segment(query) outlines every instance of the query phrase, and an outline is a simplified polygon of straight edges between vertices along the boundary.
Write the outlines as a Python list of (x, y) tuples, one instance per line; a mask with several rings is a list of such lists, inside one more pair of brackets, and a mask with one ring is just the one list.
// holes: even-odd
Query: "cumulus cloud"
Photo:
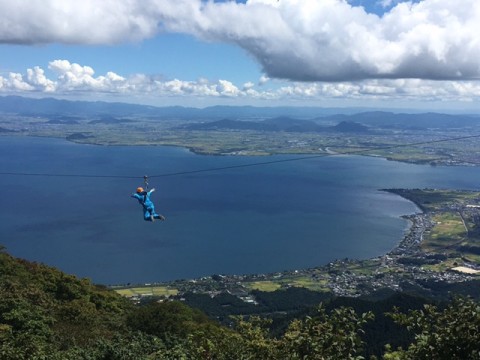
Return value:
[(162, 19), (162, 23), (167, 29), (189, 33), (201, 38), (234, 43), (251, 53), (259, 61), (268, 77), (304, 81), (339, 81), (384, 78), (416, 78), (446, 80), (480, 79), (480, 43), (478, 39), (478, 25), (480, 21), (480, 2), (476, 0), (463, 0), (461, 6), (449, 0), (425, 0), (418, 3), (404, 2), (398, 4), (382, 16), (366, 13), (362, 7), (355, 7), (342, 0), (284, 0), (280, 1), (262, 0), (250, 0), (244, 5), (230, 2), (221, 4), (207, 3), (192, 10), (190, 21), (171, 15)]
[(124, 77), (113, 72), (108, 72), (104, 75), (95, 76), (95, 70), (91, 67), (69, 62), (68, 60), (54, 60), (49, 63), (48, 68), (57, 77), (53, 79), (47, 79), (44, 70), (37, 66), (32, 69), (27, 69), (26, 74), (10, 73), (6, 77), (0, 76), (0, 92), (6, 93), (19, 92), (32, 92), (64, 94), (93, 93), (107, 93), (119, 95), (126, 95), (130, 94), (139, 95), (143, 94), (163, 96), (232, 97), (238, 97), (246, 94), (230, 81), (221, 79), (213, 82), (205, 79), (200, 79), (196, 81), (188, 81), (176, 79), (162, 81), (156, 77), (143, 74), (136, 74), (129, 77)]
[(9, 73), (8, 77), (4, 77), (0, 76), (0, 91), (7, 92), (14, 91), (12, 92), (19, 91), (30, 91), (35, 90), (35, 87), (31, 85), (26, 81), (24, 81), (22, 74), (18, 73)]
[(35, 44), (40, 43), (111, 44), (145, 39), (164, 31), (186, 33), (205, 40), (231, 43), (245, 49), (259, 62), (268, 77), (302, 81), (346, 81), (368, 79), (416, 78), (438, 80), (480, 80), (480, 44), (477, 27), (480, 22), (480, 0), (462, 0), (461, 4), (450, 0), (424, 0), (417, 2), (407, 2), (396, 0), (381, 0), (384, 6), (394, 6), (382, 16), (368, 13), (361, 7), (351, 5), (345, 0), (249, 0), (245, 3), (192, 0), (85, 0), (81, 2), (70, 0), (44, 0), (40, 2), (28, 0), (0, 0), (0, 43)]
[(262, 85), (265, 84), (270, 80), (269, 77), (263, 74), (260, 78), (258, 83), (260, 84), (258, 85)]
[(110, 91), (119, 92), (123, 90), (126, 83), (126, 79), (119, 75), (113, 72), (109, 72), (104, 76), (95, 77), (93, 68), (88, 66), (84, 66), (64, 60), (56, 60), (49, 63), (49, 69), (58, 75), (54, 86), (60, 91), (78, 91), (82, 90), (89, 91), (108, 92)]
[(122, 99), (130, 97), (169, 98), (180, 98), (189, 101), (193, 99), (241, 99), (246, 103), (254, 101), (278, 101), (285, 104), (290, 101), (303, 101), (312, 102), (336, 99), (347, 100), (382, 100), (390, 102), (394, 100), (409, 101), (447, 101), (451, 102), (468, 101), (480, 101), (480, 81), (439, 81), (415, 79), (373, 79), (351, 82), (285, 82), (275, 81), (264, 83), (247, 82), (239, 86), (226, 79), (212, 80), (201, 78), (193, 81), (178, 79), (166, 79), (144, 74), (124, 76), (111, 72), (97, 76), (93, 68), (64, 60), (54, 60), (49, 63), (48, 70), (52, 77), (47, 77), (47, 72), (38, 66), (26, 70), (24, 74), (12, 73), (0, 77), (0, 94), (17, 94), (36, 93), (65, 96), (73, 96), (87, 94), (94, 96), (101, 95), (108, 95), (115, 99)]
[(109, 0), (82, 0), (81, 2), (73, 0), (44, 0), (40, 1), (20, 0), (0, 0), (0, 42), (15, 44), (39, 44), (56, 42), (71, 44), (113, 44), (128, 41), (138, 41), (156, 34), (158, 22), (155, 11), (151, 12), (151, 5), (157, 7), (155, 1)]

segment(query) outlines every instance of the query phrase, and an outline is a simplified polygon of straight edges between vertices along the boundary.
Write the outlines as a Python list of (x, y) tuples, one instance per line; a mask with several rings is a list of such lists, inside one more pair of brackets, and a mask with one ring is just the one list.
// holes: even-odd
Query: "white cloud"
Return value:
[(242, 89), (246, 91), (253, 88), (255, 85), (254, 83), (249, 81), (249, 82), (244, 83)]
[(49, 69), (58, 75), (54, 86), (61, 92), (70, 91), (78, 91), (82, 90), (89, 91), (110, 92), (108, 91), (120, 92), (125, 90), (126, 83), (126, 79), (119, 75), (113, 72), (109, 72), (104, 76), (93, 77), (95, 73), (92, 67), (84, 66), (64, 60), (55, 60), (49, 63)]
[(480, 21), (480, 2), (476, 0), (463, 0), (461, 6), (449, 0), (425, 0), (417, 4), (407, 3), (398, 4), (382, 17), (366, 13), (361, 7), (353, 7), (341, 0), (283, 0), (270, 5), (271, 1), (251, 0), (244, 7), (230, 3), (221, 6), (211, 3), (195, 13), (190, 23), (178, 22), (176, 18), (165, 20), (164, 25), (176, 31), (184, 31), (200, 37), (235, 43), (250, 52), (261, 63), (266, 74), (271, 77), (302, 81), (338, 81), (379, 78), (418, 78), (447, 80), (480, 79), (480, 43), (478, 39), (478, 25)]
[(461, 4), (450, 0), (424, 0), (417, 3), (383, 0), (383, 5), (395, 5), (382, 16), (366, 13), (363, 8), (349, 5), (346, 0), (248, 0), (245, 4), (232, 1), (220, 2), (193, 0), (85, 0), (81, 2), (70, 0), (0, 0), (0, 43), (35, 44), (40, 43), (110, 44), (143, 40), (164, 31), (181, 32), (206, 40), (232, 43), (246, 50), (260, 63), (267, 77), (303, 81), (347, 81), (369, 79), (417, 78), (443, 80), (480, 80), (480, 43), (478, 36), (478, 25), (480, 21), (480, 0), (462, 0)]
[(51, 92), (55, 91), (55, 86), (54, 82), (48, 79), (45, 75), (44, 70), (37, 66), (32, 69), (27, 69), (26, 82), (31, 89), (37, 89), (46, 92)]
[(264, 74), (260, 77), (258, 84), (259, 82), (259, 85), (263, 85), (267, 83), (270, 80), (269, 77)]
[(155, 1), (109, 0), (84, 0), (80, 2), (75, 0), (44, 0), (40, 1), (20, 0), (0, 0), (0, 42), (16, 44), (32, 44), (57, 42), (71, 44), (110, 44), (128, 41), (136, 41), (153, 36), (157, 30), (157, 14)]
[(230, 81), (224, 80), (219, 80), (217, 87), (217, 89), (218, 93), (224, 96), (237, 96), (241, 94), (240, 90), (232, 83)]
[(92, 67), (69, 62), (68, 60), (55, 60), (50, 62), (48, 68), (55, 77), (49, 79), (44, 70), (38, 66), (26, 70), (25, 74), (10, 73), (6, 76), (0, 76), (0, 94), (10, 94), (41, 93), (73, 97), (83, 94), (89, 94), (96, 97), (103, 94), (116, 98), (135, 97), (199, 99), (212, 98), (241, 99), (246, 102), (261, 100), (269, 101), (274, 100), (284, 103), (291, 101), (319, 101), (335, 99), (368, 101), (377, 100), (388, 102), (395, 101), (441, 101), (445, 102), (480, 101), (480, 81), (439, 81), (415, 79), (375, 79), (350, 82), (279, 82), (261, 83), (247, 82), (239, 86), (226, 79), (212, 81), (203, 78), (193, 81), (177, 79), (164, 79), (144, 74), (136, 74), (129, 76), (124, 76), (111, 72), (96, 76)]
[(33, 86), (24, 81), (22, 74), (16, 73), (9, 73), (7, 78), (0, 76), (0, 91), (6, 92), (15, 91), (31, 91), (35, 89)]

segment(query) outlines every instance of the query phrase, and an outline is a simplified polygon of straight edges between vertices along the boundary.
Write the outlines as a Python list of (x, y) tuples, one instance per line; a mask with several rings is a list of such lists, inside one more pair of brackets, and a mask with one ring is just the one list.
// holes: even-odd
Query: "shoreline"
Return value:
[[(287, 289), (291, 287), (303, 287), (313, 291), (328, 292), (333, 296), (359, 297), (373, 295), (378, 290), (403, 291), (404, 288), (418, 288), (428, 292), (428, 288), (424, 288), (425, 283), (434, 282), (455, 283), (478, 279), (478, 275), (453, 271), (448, 266), (442, 270), (424, 269), (423, 265), (435, 264), (437, 260), (445, 255), (438, 253), (426, 253), (421, 248), (425, 233), (431, 230), (435, 225), (430, 214), (414, 201), (401, 194), (401, 189), (381, 189), (395, 194), (413, 203), (419, 211), (411, 214), (400, 216), (409, 222), (403, 236), (391, 250), (383, 254), (367, 259), (337, 259), (323, 265), (297, 270), (286, 270), (263, 274), (219, 275), (215, 281), (209, 276), (182, 281), (178, 280), (159, 283), (171, 290), (176, 289), (180, 297), (182, 293), (195, 292), (206, 293), (213, 297), (222, 292), (233, 293), (240, 291), (244, 294), (240, 298), (252, 298), (252, 290), (269, 291)], [(216, 289), (211, 291), (212, 283)]]
[[(336, 152), (329, 147), (325, 147), (321, 152), (271, 152), (254, 150), (240, 150), (233, 153), (219, 150), (212, 152), (203, 151), (193, 146), (186, 144), (158, 143), (153, 142), (143, 143), (131, 143), (127, 142), (119, 143), (113, 143), (106, 141), (88, 142), (90, 141), (81, 141), (92, 137), (81, 132), (70, 134), (66, 136), (64, 134), (55, 136), (54, 134), (47, 135), (37, 134), (28, 134), (21, 132), (13, 131), (11, 132), (0, 132), (0, 136), (11, 137), (28, 137), (47, 138), (64, 140), (68, 142), (80, 145), (105, 146), (118, 146), (133, 147), (137, 146), (152, 147), (176, 147), (185, 149), (193, 154), (201, 156), (244, 156), (257, 157), (280, 156), (300, 156), (304, 157), (309, 156), (348, 156), (352, 155), (359, 156), (374, 157), (383, 159), (387, 161), (427, 166), (444, 166), (448, 167), (463, 166), (473, 167), (480, 166), (480, 164), (463, 161), (455, 161), (450, 159), (436, 160), (439, 162), (433, 162), (430, 160), (413, 160), (392, 158), (391, 156), (362, 153), (349, 154), (349, 153)], [(79, 134), (85, 136), (85, 138), (69, 138), (70, 136)], [(365, 150), (367, 153), (375, 148)]]
[[(391, 264), (396, 262), (400, 258), (408, 256), (416, 256), (423, 253), (420, 249), (420, 245), (423, 239), (423, 234), (433, 226), (429, 215), (422, 211), (411, 214), (399, 216), (405, 219), (411, 224), (405, 229), (404, 235), (392, 249), (384, 254), (366, 259), (339, 259), (333, 260), (326, 264), (303, 269), (290, 270), (286, 270), (262, 274), (262, 273), (218, 275), (225, 284), (226, 288), (224, 290), (228, 292), (231, 284), (235, 284), (235, 287), (243, 283), (254, 282), (263, 282), (280, 281), (286, 278), (291, 278), (302, 277), (306, 275), (326, 279), (332, 270), (337, 267), (345, 269), (345, 265), (351, 266), (366, 267), (365, 263), (376, 262), (376, 271), (387, 263)], [(210, 275), (196, 278), (145, 284), (136, 284), (140, 286), (165, 286), (171, 289), (177, 287), (180, 283), (184, 282), (188, 283), (187, 288), (190, 289), (192, 284), (201, 288), (203, 283), (209, 281)], [(328, 288), (337, 296), (352, 296), (350, 286), (338, 287), (339, 280), (336, 276), (333, 282), (330, 278)], [(415, 204), (419, 210), (421, 210), (415, 202), (402, 196), (397, 194), (403, 198)], [(123, 288), (122, 285), (109, 285), (113, 288)], [(381, 191), (388, 191), (391, 189), (381, 189)], [(400, 286), (395, 282), (394, 288)], [(189, 292), (184, 289), (179, 292)]]
[[(400, 256), (415, 255), (419, 254), (419, 245), (423, 239), (423, 234), (431, 224), (429, 221), (428, 216), (424, 213), (417, 213), (413, 214), (399, 216), (412, 222), (405, 228), (402, 237), (398, 236), (398, 240), (392, 239), (396, 242), (390, 246), (394, 245), (392, 249), (383, 254), (366, 259), (358, 259), (352, 260), (358, 264), (364, 263), (370, 261), (376, 261), (381, 258), (385, 257)], [(267, 275), (267, 277), (273, 277), (280, 273), (296, 276), (300, 273), (307, 273), (311, 269), (295, 270), (291, 269), (286, 271), (282, 270)], [(377, 191), (386, 191), (400, 196), (413, 203), (420, 210), (421, 206), (413, 201), (404, 196), (402, 196), (401, 189), (380, 189)], [(324, 265), (314, 265), (316, 269), (328, 271), (328, 264)], [(259, 277), (263, 274), (254, 274), (252, 275), (240, 275), (247, 277)], [(330, 261), (333, 263), (337, 262), (341, 264), (343, 260), (338, 260), (338, 257), (337, 260)], [(53, 138), (54, 139), (62, 141), (69, 141), (65, 139)], [(177, 147), (188, 151), (188, 148), (182, 147)], [(233, 274), (232, 277), (241, 276)], [(171, 281), (167, 280), (166, 282), (172, 282), (176, 280)]]

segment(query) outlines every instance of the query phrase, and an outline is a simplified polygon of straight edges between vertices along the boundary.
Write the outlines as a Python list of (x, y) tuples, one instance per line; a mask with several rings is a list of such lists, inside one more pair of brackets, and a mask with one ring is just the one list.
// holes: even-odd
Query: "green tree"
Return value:
[(279, 351), (279, 341), (269, 336), (269, 330), (270, 320), (261, 318), (256, 316), (246, 320), (239, 316), (234, 317), (235, 325), (233, 329), (220, 326), (199, 329), (190, 334), (187, 342), (184, 347), (187, 360), (229, 360), (233, 359), (240, 360), (275, 360), (284, 358)]
[(203, 325), (211, 324), (212, 322), (207, 316), (198, 310), (191, 308), (184, 304), (176, 301), (161, 303), (151, 303), (135, 309), (127, 318), (127, 324), (134, 330), (139, 331), (165, 339), (172, 337), (177, 337), (186, 339), (188, 335)]
[(10, 282), (0, 284), (0, 359), (32, 359), (38, 356), (50, 353), (50, 344), (53, 334), (51, 327), (54, 322), (54, 319), (47, 309), (51, 304), (42, 292), (34, 287), (28, 286), (22, 286), (15, 283)]
[(279, 349), (279, 341), (269, 336), (269, 327), (272, 323), (271, 319), (261, 318), (257, 316), (253, 316), (247, 321), (242, 320), (241, 318), (237, 318), (237, 324), (235, 328), (236, 330), (242, 338), (244, 344), (242, 348), (245, 355), (244, 359), (255, 359), (255, 355), (259, 359), (278, 359), (280, 354)]
[(415, 340), (406, 350), (400, 349), (396, 351), (386, 350), (385, 359), (452, 360), (473, 360), (480, 359), (480, 305), (471, 299), (467, 298), (456, 298), (442, 310), (433, 305), (425, 305), (423, 310), (411, 311), (405, 315), (397, 310), (391, 315), (396, 322), (407, 327), (411, 331), (415, 332)]
[(285, 358), (293, 360), (300, 359), (361, 359), (363, 358), (359, 355), (363, 342), (360, 336), (363, 332), (361, 328), (365, 323), (373, 318), (372, 313), (364, 313), (359, 317), (354, 310), (350, 308), (341, 307), (334, 310), (328, 315), (324, 307), (320, 305), (317, 309), (317, 315), (303, 320), (293, 320), (282, 339), (282, 347)]
[(114, 292), (104, 288), (92, 285), (89, 280), (77, 278), (63, 273), (57, 269), (11, 257), (0, 248), (0, 359), (55, 359), (55, 354), (66, 351), (75, 346), (89, 346), (100, 338), (108, 340), (115, 334), (124, 334), (126, 329), (125, 316), (132, 307), (130, 303)]

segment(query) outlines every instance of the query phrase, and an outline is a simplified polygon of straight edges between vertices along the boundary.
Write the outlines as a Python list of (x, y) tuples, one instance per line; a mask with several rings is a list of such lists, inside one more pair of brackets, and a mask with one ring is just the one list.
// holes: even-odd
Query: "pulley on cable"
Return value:
[(144, 184), (145, 190), (148, 190), (148, 176), (146, 175), (144, 175)]

